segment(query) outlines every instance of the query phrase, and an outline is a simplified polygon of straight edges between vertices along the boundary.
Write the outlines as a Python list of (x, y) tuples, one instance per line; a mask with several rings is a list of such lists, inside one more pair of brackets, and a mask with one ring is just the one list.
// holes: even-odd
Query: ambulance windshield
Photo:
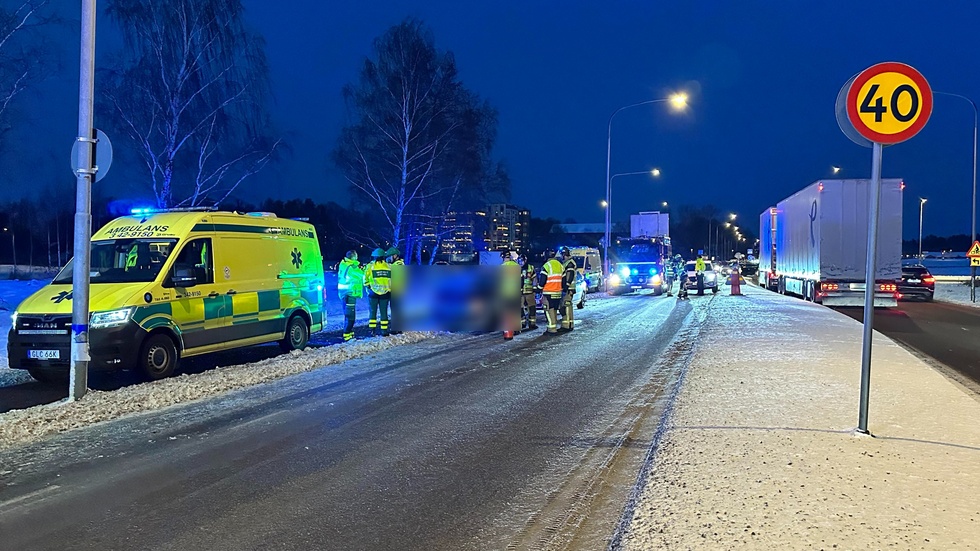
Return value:
[[(176, 239), (121, 239), (96, 241), (92, 243), (91, 252), (90, 283), (94, 284), (105, 283), (118, 283), (151, 282), (156, 279), (177, 241)], [(61, 271), (53, 281), (54, 284), (72, 284), (74, 258)]]

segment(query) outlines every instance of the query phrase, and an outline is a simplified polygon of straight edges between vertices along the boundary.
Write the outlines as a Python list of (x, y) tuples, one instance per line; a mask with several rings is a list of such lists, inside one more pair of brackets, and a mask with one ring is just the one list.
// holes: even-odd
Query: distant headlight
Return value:
[(623, 278), (628, 278), (630, 275), (630, 268), (625, 266), (620, 269), (620, 274), (621, 274)]
[(90, 328), (102, 328), (120, 325), (128, 321), (132, 312), (132, 308), (124, 308), (115, 310), (102, 312), (96, 312), (91, 315), (90, 322)]
[(716, 279), (716, 275), (714, 272), (710, 272), (705, 274), (705, 278), (708, 280), (712, 280)]

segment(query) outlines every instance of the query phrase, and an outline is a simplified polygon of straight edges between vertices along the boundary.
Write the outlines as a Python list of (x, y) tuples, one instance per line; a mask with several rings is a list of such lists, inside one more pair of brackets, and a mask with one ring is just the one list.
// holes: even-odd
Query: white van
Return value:
[(603, 268), (599, 250), (597, 248), (583, 247), (571, 247), (570, 251), (579, 272), (586, 281), (588, 292), (594, 292), (600, 290), (602, 286), (603, 276), (602, 272)]

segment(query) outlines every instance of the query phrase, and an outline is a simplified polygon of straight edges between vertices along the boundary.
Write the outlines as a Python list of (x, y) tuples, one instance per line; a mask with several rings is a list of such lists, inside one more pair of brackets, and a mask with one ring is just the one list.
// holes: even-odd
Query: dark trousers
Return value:
[(388, 313), (390, 297), (390, 293), (386, 293), (382, 295), (371, 294), (369, 298), (370, 314), (369, 325), (372, 335), (378, 335), (389, 336), (389, 326)]
[(392, 333), (397, 333), (402, 331), (400, 324), (400, 298), (395, 296), (392, 294), (389, 298), (389, 306), (390, 312), (389, 319), (390, 323), (389, 325)]
[(344, 312), (345, 326), (343, 336), (344, 341), (348, 341), (354, 339), (354, 329), (356, 314), (356, 298), (349, 295), (346, 295), (342, 297), (341, 296), (344, 307)]

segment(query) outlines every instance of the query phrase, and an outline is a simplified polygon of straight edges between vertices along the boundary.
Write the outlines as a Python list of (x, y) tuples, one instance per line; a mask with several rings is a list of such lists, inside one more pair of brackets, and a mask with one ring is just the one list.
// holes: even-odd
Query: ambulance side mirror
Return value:
[(166, 287), (187, 288), (194, 286), (199, 282), (192, 267), (174, 267), (169, 283), (171, 283)]

